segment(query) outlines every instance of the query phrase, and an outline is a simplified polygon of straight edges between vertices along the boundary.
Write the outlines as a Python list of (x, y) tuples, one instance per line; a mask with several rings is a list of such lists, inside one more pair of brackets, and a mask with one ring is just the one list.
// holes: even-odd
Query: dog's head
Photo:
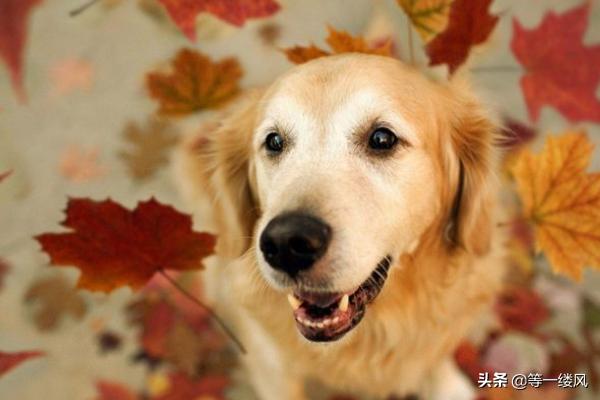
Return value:
[(294, 68), (267, 89), (249, 94), (198, 147), (206, 163), (207, 190), (212, 191), (218, 219), (221, 250), (235, 257), (247, 251), (253, 252), (264, 279), (273, 287), (287, 293), (299, 331), (310, 340), (327, 341), (339, 338), (359, 323), (368, 306), (384, 288), (389, 268), (401, 268), (400, 256), (418, 250), (429, 234), (444, 243), (449, 253), (460, 250), (478, 254), (486, 252), (490, 239), (490, 220), (486, 205), (489, 200), (486, 181), (491, 178), (492, 143), (495, 127), (464, 85), (436, 83), (395, 59), (370, 55), (352, 54), (322, 58)]

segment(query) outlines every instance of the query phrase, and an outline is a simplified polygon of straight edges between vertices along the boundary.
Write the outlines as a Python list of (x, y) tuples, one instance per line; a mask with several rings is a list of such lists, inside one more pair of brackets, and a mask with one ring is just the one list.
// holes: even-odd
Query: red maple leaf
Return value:
[(137, 400), (138, 396), (123, 385), (105, 381), (100, 381), (96, 383), (96, 389), (98, 393), (98, 397), (95, 398), (95, 400)]
[(5, 353), (0, 351), (0, 377), (23, 362), (29, 359), (42, 356), (45, 354), (39, 351), (28, 351), (13, 353)]
[(216, 239), (212, 234), (193, 232), (190, 217), (158, 202), (154, 198), (141, 203), (132, 211), (109, 199), (98, 203), (88, 199), (70, 199), (66, 211), (66, 218), (62, 225), (74, 231), (65, 233), (46, 233), (36, 237), (45, 252), (49, 254), (53, 265), (65, 266), (74, 265), (82, 271), (77, 287), (106, 292), (123, 285), (128, 285), (134, 288), (142, 286), (157, 272), (167, 269), (184, 271), (202, 268), (201, 259), (213, 253)]
[(27, 38), (27, 19), (29, 14), (33, 7), (40, 3), (43, 0), (2, 0), (0, 3), (0, 56), (7, 65), (10, 71), (13, 87), (19, 98), (23, 100), (25, 96), (22, 84), (22, 67), (23, 51)]
[(596, 96), (596, 89), (600, 80), (600, 44), (584, 47), (582, 40), (588, 24), (589, 2), (587, 2), (560, 15), (549, 11), (538, 27), (530, 30), (524, 28), (517, 20), (513, 20), (513, 38), (511, 44), (512, 51), (526, 71), (520, 82), (530, 116), (536, 122), (542, 105), (552, 105), (571, 121), (586, 120), (600, 122), (600, 102)]
[(515, 330), (521, 331), (526, 333), (531, 332), (548, 319), (550, 315), (550, 311), (539, 294), (526, 287), (512, 287), (506, 289), (499, 297), (495, 309), (500, 319), (504, 329)]
[(511, 118), (505, 118), (503, 126), (503, 137), (501, 143), (502, 147), (510, 150), (519, 148), (521, 146), (530, 142), (535, 139), (538, 133), (535, 128)]
[(270, 16), (280, 9), (280, 5), (273, 0), (158, 0), (165, 8), (173, 21), (190, 40), (195, 41), (196, 37), (196, 18), (199, 13), (204, 12), (208, 12), (229, 23), (238, 26), (242, 26), (247, 19)]
[(224, 375), (210, 375), (204, 376), (198, 379), (194, 379), (183, 373), (174, 373), (169, 376), (170, 383), (169, 388), (164, 394), (152, 398), (152, 400), (183, 400), (204, 398), (218, 400), (224, 399), (224, 392), (229, 384), (229, 378)]
[(452, 4), (450, 10), (448, 27), (427, 44), (426, 51), (430, 58), (429, 65), (448, 64), (451, 74), (467, 59), (471, 48), (475, 45), (483, 43), (489, 36), (498, 22), (498, 17), (490, 14), (488, 9), (493, 0), (455, 0)]
[(477, 382), (479, 373), (489, 371), (483, 364), (480, 351), (471, 341), (464, 341), (455, 349), (454, 358), (458, 366), (473, 382)]

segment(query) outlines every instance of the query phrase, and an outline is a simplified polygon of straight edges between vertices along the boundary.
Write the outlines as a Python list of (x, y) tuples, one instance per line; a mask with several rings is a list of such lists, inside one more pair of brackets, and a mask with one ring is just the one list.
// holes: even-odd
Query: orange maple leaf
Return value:
[(600, 267), (600, 173), (585, 173), (592, 155), (593, 145), (583, 132), (568, 132), (562, 135), (548, 137), (543, 150), (538, 154), (534, 154), (529, 150), (523, 150), (511, 168), (522, 203), (525, 216), (535, 227), (536, 247), (538, 251), (544, 251), (554, 270), (579, 280), (584, 266)]
[(238, 84), (242, 74), (242, 70), (237, 60), (233, 58), (227, 58), (215, 63), (207, 56), (194, 50), (184, 49), (179, 51), (172, 61), (172, 73), (152, 72), (146, 76), (146, 84), (151, 96), (159, 102), (159, 113), (169, 115), (182, 115), (209, 108), (215, 108), (220, 106), (235, 95), (239, 89)]
[(331, 52), (321, 49), (313, 44), (306, 46), (296, 46), (282, 50), (286, 55), (289, 61), (295, 64), (301, 64), (320, 57), (337, 54), (354, 52), (387, 56), (392, 56), (392, 40), (387, 40), (377, 46), (371, 46), (362, 37), (355, 37), (346, 32), (337, 30), (331, 27), (328, 27), (329, 34), (326, 40), (327, 43), (334, 52)]
[(397, 2), (406, 14), (412, 25), (424, 41), (426, 42), (446, 28), (449, 18), (450, 6), (453, 0), (397, 0)]
[(216, 239), (212, 234), (193, 232), (190, 217), (152, 199), (141, 203), (132, 211), (111, 200), (98, 202), (87, 199), (70, 199), (66, 211), (66, 220), (61, 224), (74, 231), (63, 233), (48, 233), (36, 236), (43, 249), (50, 257), (52, 265), (65, 266), (76, 266), (82, 272), (77, 287), (91, 290), (107, 292), (121, 286), (128, 285), (134, 288), (142, 286), (156, 273), (165, 269), (180, 270), (191, 270), (203, 268), (202, 259), (213, 253)]

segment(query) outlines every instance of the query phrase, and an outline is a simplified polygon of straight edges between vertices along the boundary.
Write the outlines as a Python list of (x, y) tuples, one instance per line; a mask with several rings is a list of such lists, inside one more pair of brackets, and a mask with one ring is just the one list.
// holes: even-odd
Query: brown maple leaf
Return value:
[(475, 45), (485, 42), (495, 27), (498, 21), (498, 17), (490, 15), (488, 9), (493, 0), (455, 0), (452, 4), (450, 8), (449, 22), (447, 28), (427, 44), (426, 51), (430, 58), (430, 65), (447, 64), (451, 74), (467, 59), (471, 48)]
[(189, 375), (194, 375), (197, 373), (202, 357), (203, 344), (196, 332), (186, 324), (181, 321), (177, 321), (173, 326), (168, 334), (166, 342), (166, 360), (175, 365), (177, 369)]
[(12, 353), (7, 353), (0, 351), (0, 377), (23, 362), (30, 359), (42, 356), (45, 354), (39, 351), (27, 351)]
[(216, 239), (212, 234), (193, 232), (191, 216), (180, 213), (173, 208), (159, 203), (153, 198), (147, 201), (138, 203), (137, 207), (132, 211), (111, 200), (97, 202), (89, 199), (69, 199), (66, 213), (67, 217), (61, 225), (72, 230), (66, 233), (48, 233), (36, 236), (43, 249), (50, 257), (52, 265), (63, 266), (75, 266), (82, 272), (77, 287), (93, 290), (107, 292), (121, 286), (128, 285), (134, 288), (142, 287), (155, 273), (165, 269), (180, 270), (192, 270), (202, 268), (202, 259), (213, 253)]
[(23, 53), (27, 40), (27, 20), (32, 9), (43, 0), (2, 0), (0, 3), (0, 56), (5, 62), (11, 74), (12, 85), (17, 95), (21, 100), (25, 100), (25, 95), (22, 80), (22, 71)]
[(185, 115), (199, 110), (219, 107), (234, 96), (239, 90), (239, 81), (242, 75), (242, 70), (237, 60), (233, 58), (228, 58), (215, 63), (207, 56), (194, 50), (184, 49), (177, 53), (171, 63), (172, 69), (171, 73), (153, 72), (149, 73), (146, 78), (146, 84), (151, 96), (158, 101), (160, 106), (158, 112), (167, 115)]
[(282, 50), (286, 55), (289, 61), (295, 64), (301, 64), (311, 60), (317, 58), (334, 54), (349, 53), (354, 52), (387, 56), (393, 56), (392, 51), (392, 40), (387, 40), (377, 46), (370, 46), (362, 37), (355, 37), (346, 32), (337, 30), (331, 27), (328, 27), (329, 34), (326, 40), (327, 43), (334, 52), (331, 52), (321, 49), (312, 44), (306, 47), (302, 46), (296, 46)]
[(535, 228), (536, 246), (538, 251), (544, 251), (554, 270), (579, 280), (584, 266), (600, 267), (600, 173), (585, 173), (592, 155), (593, 145), (583, 132), (570, 132), (559, 136), (549, 136), (541, 153), (535, 155), (528, 149), (522, 151), (513, 165), (511, 171), (516, 181), (525, 216)]
[(76, 320), (80, 320), (85, 314), (87, 310), (86, 303), (79, 293), (73, 288), (65, 278), (61, 277), (52, 277), (35, 282), (28, 290), (25, 295), (25, 301), (33, 304), (35, 308), (34, 319), (37, 328), (41, 331), (50, 331), (56, 329), (63, 317), (69, 315)]
[(11, 170), (7, 171), (6, 171), (2, 173), (0, 173), (0, 182), (1, 182), (13, 173), (12, 172)]
[(262, 42), (266, 45), (270, 46), (274, 45), (276, 41), (280, 38), (282, 29), (281, 25), (274, 23), (267, 23), (263, 25), (258, 29), (258, 35)]
[(10, 268), (8, 264), (4, 259), (0, 258), (0, 289), (2, 289), (4, 284), (4, 279), (5, 275), (9, 272)]
[(265, 17), (272, 15), (280, 9), (280, 5), (273, 0), (158, 0), (165, 8), (173, 21), (186, 36), (192, 41), (196, 41), (196, 18), (199, 13), (206, 12), (210, 13), (218, 18), (236, 26), (242, 26), (247, 19)]
[(173, 127), (168, 122), (155, 118), (151, 118), (147, 123), (145, 127), (141, 128), (135, 123), (131, 122), (126, 125), (122, 134), (129, 147), (128, 149), (119, 152), (119, 156), (125, 163), (130, 176), (137, 181), (142, 181), (151, 178), (160, 167), (167, 164), (169, 150), (178, 142), (178, 136)]
[(406, 14), (412, 25), (416, 30), (424, 41), (426, 42), (446, 28), (448, 21), (450, 6), (453, 0), (397, 0), (397, 2)]
[(572, 122), (586, 120), (600, 122), (600, 101), (596, 95), (596, 90), (600, 81), (600, 44), (585, 47), (582, 42), (587, 27), (590, 8), (590, 2), (586, 2), (580, 6), (559, 15), (553, 12), (549, 12), (538, 27), (530, 30), (524, 28), (517, 20), (513, 20), (513, 38), (510, 46), (515, 56), (526, 70), (520, 82), (530, 117), (535, 121), (539, 118), (540, 108), (545, 105), (553, 106)]

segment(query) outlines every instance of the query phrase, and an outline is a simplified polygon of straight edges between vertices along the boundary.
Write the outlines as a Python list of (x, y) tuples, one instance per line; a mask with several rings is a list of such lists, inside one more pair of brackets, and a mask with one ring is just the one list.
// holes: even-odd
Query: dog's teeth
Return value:
[(321, 329), (324, 328), (324, 323), (322, 322), (318, 323), (316, 323), (316, 326)]
[(326, 326), (330, 325), (332, 322), (332, 320), (330, 319), (326, 319), (323, 321), (321, 322)]
[(288, 301), (293, 309), (293, 310), (297, 310), (301, 305), (302, 303), (296, 296), (290, 293), (287, 296)]
[(343, 312), (346, 312), (348, 308), (349, 302), (349, 295), (345, 294), (341, 299), (338, 306), (339, 310)]
[(339, 317), (334, 317), (332, 321), (333, 324), (334, 322), (334, 324), (338, 322), (339, 322)]

